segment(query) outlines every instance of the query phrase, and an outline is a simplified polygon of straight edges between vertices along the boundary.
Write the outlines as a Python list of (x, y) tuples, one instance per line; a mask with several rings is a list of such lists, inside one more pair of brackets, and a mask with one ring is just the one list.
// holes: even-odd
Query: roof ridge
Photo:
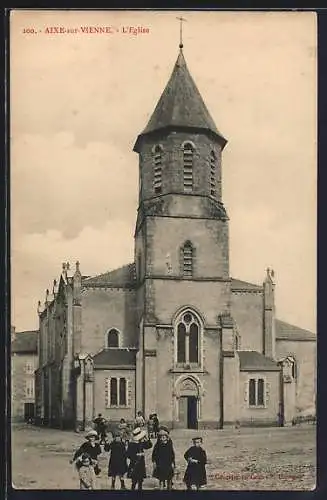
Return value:
[(262, 288), (263, 286), (264, 285), (255, 284), (257, 283), (252, 283), (248, 281), (242, 280), (238, 278), (235, 278), (231, 277), (231, 285), (233, 288), (233, 281), (235, 285), (236, 283), (236, 282), (255, 288)]
[[(295, 335), (297, 330), (298, 333), (303, 333), (316, 337), (316, 333), (304, 328), (298, 326), (280, 319), (279, 318), (275, 318), (276, 326), (279, 324), (281, 327), (285, 326), (285, 329), (292, 330)], [(279, 335), (288, 334), (285, 332), (281, 331), (280, 330)], [(293, 334), (289, 333), (290, 337)]]

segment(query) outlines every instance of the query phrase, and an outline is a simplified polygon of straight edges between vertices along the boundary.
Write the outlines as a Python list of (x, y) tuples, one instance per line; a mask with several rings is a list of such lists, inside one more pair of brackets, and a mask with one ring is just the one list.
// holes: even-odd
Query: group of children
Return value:
[[(98, 458), (102, 451), (110, 452), (108, 475), (111, 479), (111, 489), (115, 489), (117, 477), (120, 480), (120, 489), (126, 489), (125, 476), (131, 479), (131, 490), (142, 490), (143, 482), (146, 477), (145, 451), (153, 447), (152, 453), (152, 460), (153, 468), (152, 475), (159, 480), (160, 489), (172, 490), (175, 467), (175, 454), (172, 440), (166, 427), (162, 426), (158, 430), (156, 442), (153, 446), (151, 439), (141, 427), (135, 428), (132, 432), (132, 437), (130, 441), (124, 440), (120, 431), (113, 434), (113, 440), (104, 444), (103, 450), (97, 441), (98, 437), (96, 430), (91, 430), (86, 436), (86, 440), (75, 453), (71, 462), (76, 464), (79, 473), (80, 489), (95, 490), (95, 478), (101, 471), (98, 465)], [(202, 446), (202, 437), (193, 437), (193, 445), (185, 452), (184, 457), (187, 462), (187, 466), (184, 476), (184, 482), (188, 491), (194, 487), (198, 489), (207, 483), (206, 472), (205, 468), (207, 461), (206, 453)]]

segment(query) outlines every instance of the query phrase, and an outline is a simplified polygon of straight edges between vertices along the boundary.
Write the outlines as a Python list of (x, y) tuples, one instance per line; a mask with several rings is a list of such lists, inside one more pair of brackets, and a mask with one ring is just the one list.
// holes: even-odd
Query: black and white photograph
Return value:
[(317, 21), (315, 12), (163, 10), (16, 10), (10, 12), (10, 180), (11, 228), (10, 409), (12, 486), (19, 490), (314, 490), (316, 486), (316, 442), (317, 328), (316, 324), (317, 180)]

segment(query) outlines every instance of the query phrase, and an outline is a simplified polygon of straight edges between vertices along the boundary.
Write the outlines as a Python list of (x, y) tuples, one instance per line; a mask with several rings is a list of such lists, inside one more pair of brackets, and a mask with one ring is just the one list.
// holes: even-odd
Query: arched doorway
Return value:
[(178, 419), (179, 427), (191, 429), (198, 429), (199, 409), (199, 389), (198, 385), (194, 379), (190, 377), (186, 377), (179, 381), (177, 388), (177, 393)]

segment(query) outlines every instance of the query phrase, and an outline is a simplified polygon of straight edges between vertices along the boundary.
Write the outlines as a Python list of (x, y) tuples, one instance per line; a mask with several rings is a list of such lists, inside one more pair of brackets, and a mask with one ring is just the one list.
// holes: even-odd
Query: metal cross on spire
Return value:
[(183, 39), (182, 37), (183, 33), (182, 29), (183, 27), (183, 22), (187, 22), (187, 20), (185, 18), (181, 17), (177, 17), (176, 20), (177, 18), (180, 22), (180, 41), (179, 48), (182, 49), (183, 47)]

